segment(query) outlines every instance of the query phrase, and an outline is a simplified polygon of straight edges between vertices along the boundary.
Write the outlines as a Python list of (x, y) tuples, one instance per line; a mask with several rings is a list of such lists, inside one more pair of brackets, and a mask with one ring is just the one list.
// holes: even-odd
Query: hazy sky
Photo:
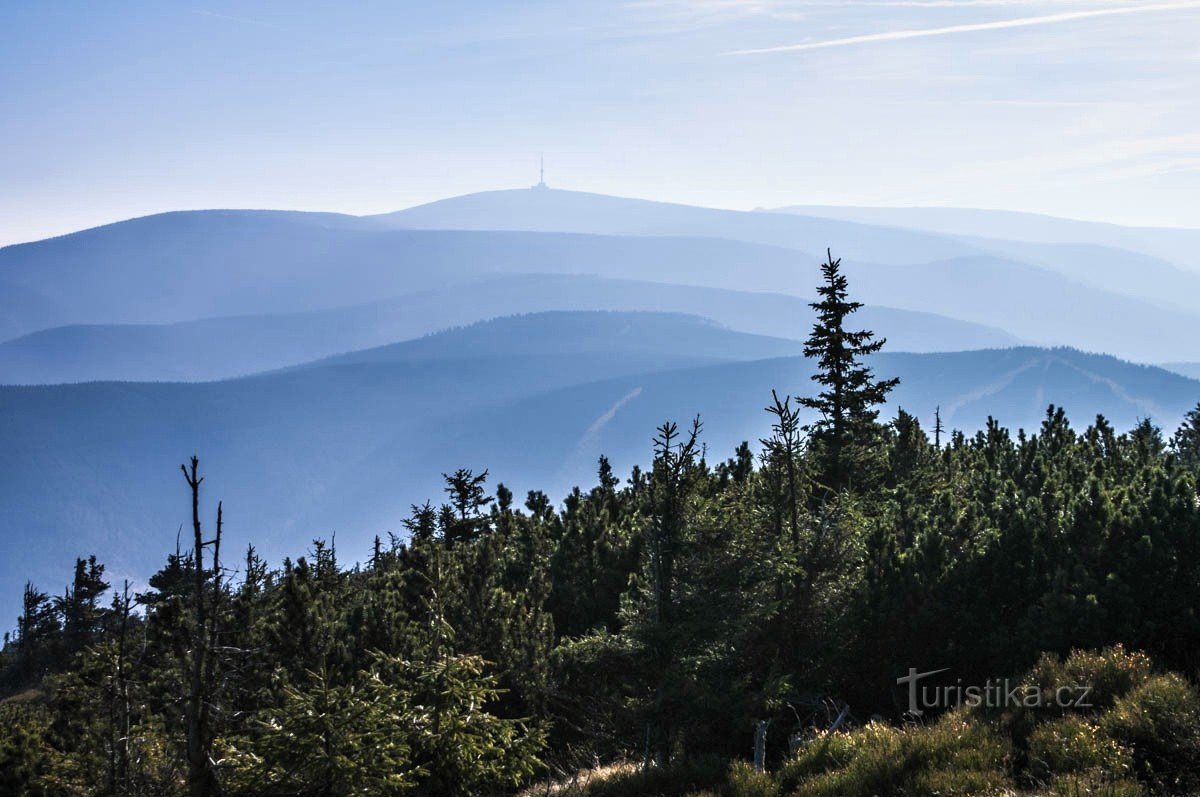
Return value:
[(1200, 226), (1200, 3), (1123, 0), (636, 0), (632, 2), (429, 3), (363, 2), (8, 2), (0, 3), (0, 244), (26, 240), (130, 216), (178, 208), (259, 207), (381, 212), (455, 194), (535, 183), (538, 151), (544, 149), (551, 186), (733, 208), (808, 203), (997, 207), (1134, 223)]

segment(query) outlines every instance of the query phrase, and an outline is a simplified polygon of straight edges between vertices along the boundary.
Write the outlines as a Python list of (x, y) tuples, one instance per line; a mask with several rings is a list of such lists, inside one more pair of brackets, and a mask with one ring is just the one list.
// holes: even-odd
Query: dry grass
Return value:
[(653, 768), (646, 770), (639, 763), (623, 762), (582, 770), (569, 777), (555, 781), (544, 781), (522, 791), (518, 797), (718, 797), (726, 793), (724, 789), (726, 767), (718, 761), (705, 761), (685, 766), (662, 769)]
[(36, 688), (29, 688), (5, 698), (0, 699), (0, 705), (7, 704), (33, 703), (39, 702), (45, 697), (45, 693), (41, 690)]

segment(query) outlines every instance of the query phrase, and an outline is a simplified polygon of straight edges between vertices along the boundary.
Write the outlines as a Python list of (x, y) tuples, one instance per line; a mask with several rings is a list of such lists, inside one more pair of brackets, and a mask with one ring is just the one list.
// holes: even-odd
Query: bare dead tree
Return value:
[[(220, 570), (219, 555), (222, 530), (222, 510), (219, 503), (215, 539), (204, 541), (199, 508), (200, 486), (205, 479), (198, 474), (198, 457), (192, 456), (189, 465), (181, 465), (192, 499), (193, 551), (194, 582), (192, 599), (193, 631), (188, 664), (188, 685), (185, 712), (187, 735), (188, 786), (191, 797), (213, 797), (221, 792), (211, 757), (212, 734), (211, 718), (216, 628), (216, 613), (220, 590)], [(213, 547), (213, 584), (211, 606), (209, 598), (209, 577), (204, 564), (204, 547)]]
[(110, 753), (110, 789), (113, 794), (123, 794), (127, 792), (129, 776), (129, 745), (131, 729), (131, 707), (128, 674), (126, 664), (128, 649), (128, 633), (131, 604), (129, 581), (125, 580), (121, 596), (116, 599), (116, 609), (120, 617), (117, 639), (116, 654), (113, 673), (110, 715), (111, 734), (113, 741)]

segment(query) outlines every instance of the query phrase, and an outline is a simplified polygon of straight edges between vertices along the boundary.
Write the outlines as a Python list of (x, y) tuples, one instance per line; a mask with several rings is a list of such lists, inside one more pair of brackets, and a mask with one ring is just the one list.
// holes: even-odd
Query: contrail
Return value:
[(194, 13), (235, 22), (280, 30), (285, 30), (281, 26), (266, 22), (250, 18), (236, 16), (210, 11), (203, 9), (191, 9)]
[(1189, 0), (1185, 2), (1161, 3), (1071, 12), (998, 21), (950, 26), (946, 27), (895, 31), (813, 42), (764, 48), (740, 50), (722, 53), (726, 55), (749, 55), (799, 51), (880, 42), (1033, 26), (1052, 24), (1097, 17), (1200, 8), (1200, 0)]

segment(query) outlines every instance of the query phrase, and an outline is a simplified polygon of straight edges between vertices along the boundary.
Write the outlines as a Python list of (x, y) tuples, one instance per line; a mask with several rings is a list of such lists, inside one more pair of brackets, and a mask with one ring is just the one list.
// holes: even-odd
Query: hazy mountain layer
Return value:
[(853, 207), (798, 205), (775, 209), (774, 211), (875, 225), (883, 225), (942, 234), (1013, 240), (1034, 243), (1088, 243), (1140, 252), (1200, 271), (1200, 230), (1175, 228), (1138, 227), (1067, 219), (1025, 212), (959, 208)]
[(1194, 312), (1200, 305), (1200, 272), (1184, 269), (1159, 258), (1137, 252), (1092, 244), (1055, 244), (1008, 241), (996, 239), (970, 238), (972, 242), (997, 254), (1054, 271), (1072, 280), (1107, 291), (1150, 301), (1185, 312)]
[(585, 274), (744, 289), (808, 293), (809, 268), (818, 258), (782, 248), (700, 238), (639, 238), (548, 233), (387, 230), (364, 229), (365, 223), (354, 219), (335, 227), (327, 214), (285, 214), (261, 211), (198, 211), (145, 217), (48, 240), (0, 249), (0, 340), (57, 326), (87, 324), (160, 324), (215, 317), (327, 309), (456, 284), (488, 275), (531, 272)]
[(810, 252), (822, 252), (829, 247), (847, 257), (879, 263), (908, 263), (974, 254), (980, 251), (966, 243), (935, 234), (786, 214), (724, 210), (579, 192), (537, 188), (484, 192), (455, 197), (371, 218), (389, 226), (423, 229), (562, 231), (611, 235), (706, 236), (781, 247)]
[(893, 306), (944, 314), (1000, 327), (1024, 339), (1041, 343), (1062, 344), (1146, 362), (1192, 359), (1200, 344), (1192, 333), (1200, 324), (1199, 314), (1086, 286), (1046, 269), (996, 257), (982, 256), (909, 266), (877, 266), (848, 263), (846, 269), (855, 297), (870, 303), (885, 301)]
[[(782, 295), (579, 276), (551, 275), (512, 275), (413, 294), (374, 303), (300, 313), (221, 318), (167, 325), (80, 325), (41, 331), (0, 344), (0, 384), (39, 384), (97, 380), (182, 381), (220, 379), (284, 367), (337, 354), (414, 338), (444, 329), (504, 315), (551, 310), (652, 310), (703, 315), (736, 330), (777, 337), (803, 338), (814, 320), (806, 299)], [(1018, 339), (1000, 330), (925, 313), (870, 306), (859, 312), (862, 323), (887, 335), (892, 350), (937, 351), (1014, 345)], [(747, 360), (767, 355), (756, 349), (732, 356)]]
[[(1014, 243), (965, 240), (957, 235), (926, 237), (901, 228), (855, 223), (843, 227), (838, 220), (783, 213), (723, 211), (565, 191), (530, 189), (479, 193), (444, 200), (375, 218), (402, 226), (471, 229), (524, 229), (613, 233), (629, 235), (700, 234), (819, 252), (829, 246), (862, 276), (855, 284), (856, 295), (869, 302), (930, 312), (1001, 328), (1036, 343), (1069, 345), (1149, 362), (1200, 357), (1190, 331), (1200, 324), (1199, 302), (1200, 284), (1191, 276), (1145, 255), (1133, 255), (1127, 263), (1119, 252), (1105, 251), (1104, 256), (1070, 247), (1044, 251)], [(742, 268), (738, 275), (772, 279), (755, 268)], [(723, 285), (693, 276), (668, 281)], [(789, 291), (790, 280), (766, 286), (768, 290)], [(1141, 288), (1162, 275), (1162, 288)], [(1022, 258), (1002, 257), (995, 252), (1021, 253)], [(1159, 307), (1167, 299), (1182, 307)], [(1023, 262), (1034, 257), (1041, 266)]]
[[(177, 464), (194, 451), (205, 461), (208, 495), (224, 498), (231, 549), (253, 540), (269, 557), (302, 550), (311, 536), (336, 534), (347, 558), (362, 555), (372, 534), (396, 529), (410, 502), (440, 498), (439, 473), (460, 466), (484, 468), (519, 491), (535, 486), (558, 490), (585, 477), (602, 451), (623, 467), (646, 458), (653, 426), (665, 419), (704, 416), (711, 456), (725, 456), (734, 443), (766, 434), (764, 407), (771, 389), (810, 392), (808, 361), (794, 357), (748, 362), (716, 362), (707, 354), (742, 347), (736, 336), (689, 318), (662, 316), (631, 319), (620, 314), (557, 314), (493, 322), (393, 348), (384, 361), (314, 367), (237, 380), (196, 384), (101, 383), (0, 389), (0, 519), (13, 544), (0, 565), (0, 609), (10, 611), (27, 576), (51, 588), (77, 553), (95, 552), (111, 563), (114, 577), (143, 577), (171, 547), (188, 510)], [(884, 354), (875, 360), (876, 371), (904, 379), (892, 402), (928, 419), (939, 404), (948, 423), (972, 429), (990, 413), (1011, 427), (1036, 425), (1049, 402), (1061, 402), (1080, 423), (1102, 411), (1122, 427), (1149, 415), (1170, 428), (1200, 397), (1200, 384), (1169, 372), (1075, 351), (1023, 348), (933, 355)], [(697, 341), (693, 356), (679, 356), (625, 334), (631, 322), (665, 341)], [(490, 333), (509, 353), (475, 355)], [(553, 334), (566, 354), (549, 355), (536, 333)]]
[(801, 341), (755, 335), (729, 330), (701, 317), (680, 314), (616, 312), (610, 311), (587, 313), (556, 311), (495, 319), (409, 341), (333, 356), (302, 367), (380, 363), (422, 362), (469, 357), (504, 357), (513, 355), (558, 356), (569, 354), (659, 355), (685, 357), (701, 356), (716, 360), (751, 360), (803, 354)]
[(1200, 362), (1174, 362), (1162, 364), (1161, 367), (1165, 369), (1193, 379), (1200, 379)]
[[(363, 229), (383, 222), (314, 214), (220, 211), (172, 214), (136, 220), (47, 241), (0, 250), (0, 277), (13, 289), (0, 295), (0, 324), (9, 333), (69, 324), (162, 323), (220, 315), (287, 313), (337, 307), (509, 273), (539, 271), (803, 295), (817, 279), (817, 256), (774, 246), (711, 238), (612, 236), (501, 231), (432, 231)], [(1197, 359), (1200, 349), (1192, 334), (1200, 319), (1195, 310), (1169, 308), (1092, 287), (1051, 270), (1000, 257), (979, 255), (905, 266), (933, 250), (921, 236), (888, 240), (892, 265), (879, 265), (848, 257), (856, 295), (870, 303), (933, 313), (1002, 329), (1032, 343), (1070, 345), (1150, 362)], [(476, 195), (436, 204), (436, 223), (470, 225), (475, 203), (483, 203), (499, 224), (531, 202), (560, 210), (544, 223), (566, 223), (578, 209), (600, 203), (628, 233), (647, 228), (636, 219), (653, 219), (659, 204), (547, 190)], [(24, 349), (18, 360), (33, 371), (56, 356), (54, 340)], [(734, 213), (738, 225), (753, 224), (808, 223), (798, 216)], [(69, 360), (72, 351), (105, 346), (72, 340), (56, 346)], [(664, 205), (670, 216), (705, 219), (698, 209)], [(870, 228), (821, 231), (827, 242), (846, 231), (871, 239)], [(552, 308), (534, 305), (496, 308), (491, 314)], [(724, 231), (715, 219), (694, 229), (712, 235)], [(948, 340), (932, 349), (961, 348), (972, 343)], [(296, 360), (285, 348), (269, 366)], [(608, 307), (628, 310), (648, 306), (619, 302)], [(398, 219), (423, 220), (434, 205), (418, 213)], [(718, 314), (692, 307), (671, 308), (713, 316)], [(200, 368), (201, 375), (226, 375), (231, 372)], [(148, 342), (147, 350), (171, 351), (162, 344)], [(386, 342), (360, 339), (349, 346)], [(447, 306), (466, 301), (450, 295)], [(480, 315), (440, 323), (478, 320)], [(312, 351), (317, 357), (338, 350)]]

